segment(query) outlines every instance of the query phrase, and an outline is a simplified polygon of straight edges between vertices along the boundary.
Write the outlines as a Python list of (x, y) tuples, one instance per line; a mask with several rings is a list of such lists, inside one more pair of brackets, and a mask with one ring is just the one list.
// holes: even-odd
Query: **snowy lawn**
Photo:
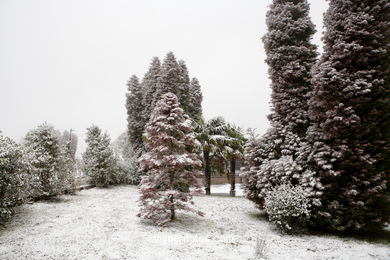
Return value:
[[(230, 184), (220, 184), (218, 185), (211, 185), (211, 194), (214, 195), (229, 195), (230, 189)], [(240, 188), (242, 184), (238, 183), (237, 182), (235, 186), (236, 196), (243, 196), (243, 190)]]
[(154, 226), (136, 217), (138, 192), (135, 186), (120, 186), (106, 189), (97, 189), (83, 190), (75, 196), (62, 196), (59, 201), (39, 202), (21, 207), (19, 212), (0, 234), (0, 259), (198, 259), (255, 259), (256, 254), (271, 259), (390, 259), (390, 247), (386, 241), (378, 242), (367, 242), (351, 238), (341, 238), (333, 236), (294, 236), (282, 235), (273, 229), (272, 225), (266, 221), (260, 212), (248, 201), (241, 197), (232, 198), (227, 196), (203, 196), (194, 198), (196, 203), (207, 215), (203, 218), (186, 213), (178, 214), (178, 220), (164, 228)]

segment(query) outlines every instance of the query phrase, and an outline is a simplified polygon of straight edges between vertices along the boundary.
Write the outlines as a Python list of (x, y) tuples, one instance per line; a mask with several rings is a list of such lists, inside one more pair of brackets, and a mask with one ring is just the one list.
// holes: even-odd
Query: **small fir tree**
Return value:
[(60, 139), (54, 128), (45, 123), (32, 130), (27, 133), (24, 142), (26, 149), (29, 166), (30, 174), (33, 175), (34, 182), (32, 196), (39, 199), (41, 198), (45, 199), (62, 193), (60, 180), (59, 176), (61, 171), (61, 158)]
[(75, 155), (77, 148), (77, 135), (71, 134), (67, 131), (65, 131), (61, 138), (60, 149), (60, 167), (59, 178), (60, 188), (62, 192), (74, 194), (77, 188), (77, 183), (75, 173), (76, 175), (76, 160)]
[(99, 187), (104, 187), (108, 185), (113, 179), (116, 173), (117, 169), (117, 161), (111, 148), (110, 144), (110, 140), (109, 136), (105, 133), (103, 134), (100, 128), (94, 125), (93, 125), (87, 129), (87, 139), (86, 137), (87, 148), (83, 156), (83, 169), (86, 175), (90, 177), (93, 184)]
[(117, 184), (129, 184), (138, 185), (141, 179), (142, 172), (139, 167), (138, 158), (135, 152), (132, 148), (128, 137), (127, 132), (121, 134), (113, 144), (113, 150), (117, 159), (119, 168), (118, 174), (116, 175), (115, 182)]
[(146, 142), (147, 151), (140, 159), (140, 164), (143, 170), (148, 174), (142, 178), (140, 189), (141, 194), (140, 201), (140, 211), (138, 216), (145, 219), (149, 219), (158, 225), (164, 225), (168, 222), (175, 219), (176, 210), (182, 210), (194, 212), (202, 216), (203, 213), (192, 208), (187, 203), (193, 204), (192, 199), (193, 195), (201, 193), (201, 182), (200, 180), (202, 163), (197, 154), (199, 148), (191, 127), (191, 121), (188, 116), (184, 114), (178, 103), (178, 98), (172, 93), (168, 93), (163, 95), (161, 99), (157, 104), (152, 114), (150, 121), (147, 125), (144, 137)]

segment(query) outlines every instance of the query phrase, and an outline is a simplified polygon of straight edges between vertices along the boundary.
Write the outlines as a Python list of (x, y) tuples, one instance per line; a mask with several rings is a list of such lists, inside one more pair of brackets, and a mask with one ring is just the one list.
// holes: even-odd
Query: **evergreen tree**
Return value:
[(13, 207), (21, 203), (24, 198), (23, 194), (25, 194), (23, 190), (26, 186), (25, 180), (23, 177), (23, 157), (22, 150), (18, 144), (17, 144), (11, 139), (2, 135), (0, 131), (0, 224), (4, 222), (10, 218), (13, 213)]
[(154, 57), (150, 65), (149, 69), (145, 75), (142, 81), (143, 101), (144, 116), (144, 120), (145, 124), (149, 122), (150, 116), (155, 105), (154, 97), (156, 93), (158, 80), (160, 76), (161, 64), (161, 63), (158, 57)]
[(118, 160), (119, 171), (116, 177), (115, 183), (120, 184), (129, 184), (138, 185), (141, 179), (142, 171), (140, 171), (139, 166), (138, 159), (137, 155), (129, 142), (129, 140), (127, 132), (123, 132), (117, 139), (113, 144), (113, 149), (115, 156)]
[(143, 95), (143, 91), (140, 84), (137, 76), (133, 75), (130, 79), (128, 83), (128, 92), (126, 95), (126, 101), (128, 128), (128, 133), (131, 145), (136, 150), (138, 154), (141, 154), (144, 148), (142, 140), (142, 136), (144, 132), (144, 118)]
[(60, 147), (60, 167), (59, 178), (60, 188), (63, 192), (70, 193), (74, 194), (77, 188), (76, 175), (75, 177), (76, 171), (76, 159), (75, 155), (77, 148), (77, 136), (69, 131), (64, 131), (64, 132), (61, 138)]
[(59, 176), (61, 169), (61, 160), (60, 139), (53, 127), (48, 125), (45, 123), (28, 132), (24, 140), (27, 151), (31, 174), (35, 176), (34, 178), (36, 182), (32, 196), (36, 198), (48, 198), (60, 194), (62, 191)]
[(173, 53), (169, 52), (166, 56), (161, 67), (160, 75), (157, 86), (156, 93), (154, 97), (154, 107), (164, 94), (168, 93), (172, 93), (176, 95), (180, 103), (181, 91), (182, 77), (181, 75), (182, 69), (179, 65)]
[(86, 137), (87, 148), (83, 156), (83, 169), (86, 175), (90, 177), (93, 184), (99, 187), (104, 187), (108, 185), (113, 179), (118, 169), (117, 166), (117, 161), (111, 148), (110, 144), (110, 140), (109, 136), (105, 133), (103, 134), (100, 128), (94, 125), (93, 125), (87, 129), (87, 139)]
[(189, 114), (190, 100), (190, 80), (188, 70), (186, 65), (184, 61), (180, 59), (178, 63), (179, 67), (180, 79), (179, 90), (180, 96), (178, 97), (180, 101), (180, 106), (184, 111), (184, 112), (192, 118)]
[[(256, 174), (257, 183), (246, 183), (257, 186), (253, 187), (246, 187), (245, 190), (251, 190), (258, 189), (259, 199), (253, 199), (258, 202), (263, 202), (267, 191), (271, 188), (283, 182), (290, 181), (294, 184), (302, 183), (306, 186), (316, 185), (316, 182), (305, 183), (310, 179), (308, 172), (304, 172), (306, 162), (302, 148), (306, 143), (305, 138), (306, 130), (309, 126), (307, 102), (311, 88), (311, 81), (310, 71), (316, 59), (316, 47), (309, 42), (315, 31), (314, 26), (309, 18), (309, 5), (306, 0), (274, 0), (267, 14), (267, 21), (268, 31), (263, 40), (267, 57), (266, 61), (269, 66), (269, 72), (272, 88), (272, 112), (269, 116), (271, 127), (262, 138), (257, 154), (261, 156), (253, 163), (259, 167), (257, 172), (251, 171), (245, 174)], [(251, 158), (251, 155), (246, 157)]]
[(71, 132), (73, 130), (67, 131), (68, 130), (64, 131), (61, 137), (61, 145), (62, 147), (66, 147), (69, 154), (69, 156), (75, 160), (76, 156), (78, 140), (77, 135)]
[(189, 90), (189, 104), (188, 113), (190, 117), (196, 121), (199, 121), (202, 116), (202, 106), (203, 96), (201, 90), (201, 88), (199, 82), (196, 77), (191, 79)]
[(244, 150), (244, 165), (241, 170), (242, 183), (242, 187), (244, 192), (244, 196), (248, 199), (252, 201), (258, 206), (264, 205), (264, 196), (260, 196), (259, 192), (261, 192), (261, 190), (257, 188), (257, 183), (259, 178), (258, 173), (261, 165), (262, 159), (266, 155), (261, 153), (266, 149), (262, 145), (261, 138), (257, 135), (253, 129), (248, 129), (248, 139), (245, 145)]
[(309, 103), (310, 107), (309, 112), (313, 125), (308, 131), (308, 135), (313, 141), (313, 150), (309, 161), (326, 189), (318, 191), (322, 204), (316, 208), (316, 225), (334, 231), (355, 231), (381, 228), (389, 219), (389, 208), (390, 130), (390, 58), (390, 6), (387, 0), (367, 1), (352, 1), (330, 0), (329, 7), (324, 20), (326, 31), (324, 38), (325, 46), (323, 55), (313, 74), (313, 91)]
[[(203, 216), (204, 214), (191, 208), (187, 203), (193, 204), (192, 199), (193, 195), (201, 192), (201, 183), (198, 177), (202, 175), (200, 169), (202, 164), (197, 154), (198, 148), (196, 140), (191, 127), (191, 121), (179, 106), (177, 97), (172, 93), (168, 93), (163, 95), (153, 111), (150, 121), (147, 125), (145, 136), (147, 151), (140, 159), (140, 165), (148, 174), (142, 178), (140, 189), (141, 194), (140, 203), (140, 211), (138, 216), (152, 221), (159, 225), (164, 225), (171, 220), (175, 219), (176, 210), (182, 210), (191, 211)], [(194, 190), (189, 188), (194, 186)]]

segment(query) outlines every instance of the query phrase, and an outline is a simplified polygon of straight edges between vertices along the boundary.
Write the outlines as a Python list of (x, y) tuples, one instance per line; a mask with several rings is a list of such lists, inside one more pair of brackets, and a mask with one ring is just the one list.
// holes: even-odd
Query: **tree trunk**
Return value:
[(171, 206), (171, 220), (175, 220), (175, 211), (173, 203), (174, 201), (173, 195), (172, 194), (170, 198)]
[(235, 175), (236, 161), (235, 159), (231, 159), (230, 162), (230, 185), (231, 183), (230, 192), (230, 196), (235, 196)]
[(211, 177), (210, 159), (210, 156), (208, 151), (204, 151), (203, 153), (205, 165), (205, 185), (205, 189), (206, 195), (210, 195)]
[[(170, 208), (171, 214), (171, 220), (174, 220), (175, 218), (175, 212), (174, 203), (174, 199), (173, 195), (170, 195), (170, 199), (169, 197), (171, 204), (171, 210)], [(170, 189), (172, 192), (173, 188), (174, 174), (172, 173), (170, 173)]]

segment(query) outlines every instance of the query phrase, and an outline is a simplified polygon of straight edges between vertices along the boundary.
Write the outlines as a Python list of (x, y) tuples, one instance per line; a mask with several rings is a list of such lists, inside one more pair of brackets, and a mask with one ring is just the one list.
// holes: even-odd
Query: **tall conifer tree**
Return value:
[[(244, 175), (250, 181), (246, 185), (256, 185), (256, 187), (246, 187), (246, 191), (260, 190), (254, 193), (260, 197), (251, 199), (262, 204), (266, 191), (278, 184), (288, 181), (294, 184), (302, 182), (308, 183), (312, 186), (316, 185), (311, 172), (303, 172), (305, 161), (300, 151), (305, 141), (306, 130), (309, 125), (308, 114), (308, 95), (311, 89), (311, 81), (310, 71), (316, 59), (316, 48), (310, 41), (315, 31), (314, 26), (309, 17), (309, 5), (307, 0), (274, 0), (267, 14), (267, 22), (268, 31), (263, 40), (267, 57), (266, 61), (269, 66), (269, 73), (272, 89), (272, 113), (268, 116), (272, 126), (263, 137), (259, 144), (259, 152), (253, 153), (253, 147), (248, 145), (247, 153), (262, 155), (254, 162), (248, 162)], [(259, 169), (254, 172), (250, 167), (255, 164)], [(249, 159), (254, 156), (245, 156)]]
[[(170, 221), (175, 219), (176, 210), (182, 210), (191, 211), (203, 216), (203, 213), (195, 210), (188, 205), (192, 200), (193, 195), (201, 192), (200, 170), (202, 163), (197, 153), (199, 148), (191, 128), (191, 121), (188, 116), (184, 114), (183, 109), (179, 107), (178, 98), (172, 93), (168, 93), (163, 95), (153, 111), (150, 121), (147, 125), (145, 136), (147, 151), (140, 159), (140, 164), (143, 170), (148, 174), (142, 178), (140, 189), (141, 193), (140, 204), (140, 212), (138, 216), (146, 219), (150, 219), (159, 225), (163, 225)], [(194, 190), (189, 188), (194, 186)]]
[(144, 121), (143, 92), (137, 76), (133, 75), (130, 79), (128, 83), (128, 92), (126, 95), (126, 103), (128, 127), (128, 132), (131, 145), (136, 150), (138, 154), (141, 154), (144, 148), (142, 139), (142, 135), (144, 131), (144, 127), (145, 125)]
[(202, 106), (203, 96), (201, 91), (201, 87), (197, 78), (192, 78), (190, 83), (189, 96), (189, 105), (188, 112), (190, 117), (196, 121), (200, 121), (199, 120), (202, 116)]
[(145, 124), (149, 121), (151, 113), (153, 109), (155, 104), (154, 97), (156, 93), (157, 89), (157, 85), (159, 77), (160, 77), (161, 63), (158, 57), (154, 57), (147, 72), (144, 76), (143, 80), (142, 81), (143, 101), (144, 117)]
[(324, 37), (325, 46), (323, 55), (313, 74), (313, 90), (309, 105), (309, 114), (313, 124), (308, 133), (314, 144), (310, 162), (325, 188), (322, 192), (321, 200), (322, 205), (316, 209), (316, 223), (325, 228), (335, 231), (355, 231), (382, 227), (385, 222), (389, 220), (389, 202), (390, 134), (390, 69), (390, 4), (387, 0), (366, 1), (330, 0), (324, 22), (326, 29)]

